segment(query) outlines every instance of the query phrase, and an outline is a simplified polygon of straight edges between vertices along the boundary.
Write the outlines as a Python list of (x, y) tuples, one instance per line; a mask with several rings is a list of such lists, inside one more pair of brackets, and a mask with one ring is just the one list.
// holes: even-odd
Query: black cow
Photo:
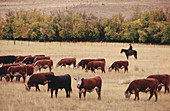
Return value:
[(1, 61), (0, 62), (4, 64), (13, 64), (16, 60), (17, 57), (12, 55), (7, 55), (9, 56), (1, 56)]
[(70, 97), (70, 92), (72, 92), (71, 83), (71, 76), (68, 74), (59, 76), (50, 75), (46, 75), (48, 81), (48, 85), (51, 90), (51, 98), (53, 98), (53, 91), (56, 90), (55, 94), (56, 96), (57, 99), (57, 95), (58, 89), (62, 89), (61, 90), (64, 88), (66, 92), (66, 97)]

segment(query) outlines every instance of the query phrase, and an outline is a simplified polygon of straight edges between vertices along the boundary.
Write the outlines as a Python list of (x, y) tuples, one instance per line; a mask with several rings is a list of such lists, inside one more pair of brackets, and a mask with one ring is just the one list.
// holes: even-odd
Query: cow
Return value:
[(50, 57), (48, 56), (38, 56), (37, 58), (36, 56), (33, 62), (34, 63), (39, 60), (50, 59)]
[(105, 62), (101, 61), (92, 61), (88, 63), (86, 69), (85, 67), (85, 71), (88, 72), (88, 70), (90, 70), (95, 73), (95, 69), (101, 69), (102, 73), (105, 73)]
[(76, 67), (76, 58), (64, 58), (60, 60), (56, 65), (56, 67), (62, 66), (61, 67), (63, 66), (66, 67), (66, 65), (70, 65), (69, 66), (73, 64), (73, 67)]
[(15, 63), (18, 63), (23, 61), (26, 57), (30, 56), (32, 55), (27, 55), (29, 56), (17, 56)]
[(124, 72), (126, 72), (127, 71), (128, 73), (128, 68), (129, 62), (127, 61), (115, 61), (109, 68), (109, 72), (111, 72), (111, 70), (115, 69), (115, 73), (117, 70), (119, 73), (119, 69), (120, 69), (124, 68)]
[[(169, 93), (169, 86), (170, 82), (169, 84), (169, 78), (168, 74), (162, 74), (160, 75), (150, 75), (146, 78), (154, 78), (158, 80), (159, 82), (159, 84), (164, 84), (162, 85), (166, 88), (165, 89), (164, 93), (166, 93), (167, 90)], [(160, 91), (160, 87), (162, 86), (158, 87), (159, 90), (157, 91)]]
[[(37, 90), (40, 91), (38, 84), (39, 86), (39, 84), (44, 85), (48, 83), (47, 80), (46, 74), (47, 75), (54, 75), (54, 73), (52, 72), (45, 72), (47, 73), (42, 73), (32, 74), (29, 79), (27, 83), (26, 85), (25, 83), (25, 87), (26, 91), (28, 91), (32, 88), (31, 87), (35, 86), (36, 88), (36, 92)], [(49, 91), (49, 85), (47, 90)]]
[(102, 80), (100, 76), (95, 76), (97, 77), (89, 78), (83, 78), (77, 77), (79, 78), (74, 78), (74, 81), (75, 79), (77, 83), (77, 87), (79, 90), (79, 99), (81, 99), (81, 94), (83, 93), (84, 94), (84, 98), (85, 100), (86, 92), (91, 92), (95, 90), (96, 90), (96, 91), (98, 95), (98, 99), (101, 100), (101, 94)]
[[(19, 66), (19, 64), (2, 64), (4, 65), (0, 66), (0, 75), (1, 79), (0, 79), (1, 81), (3, 76), (4, 77), (6, 78), (6, 74), (9, 67), (14, 66)], [(8, 77), (7, 81), (9, 79)]]
[(78, 63), (76, 67), (79, 68), (81, 65), (83, 71), (84, 68), (85, 70), (85, 68), (89, 62), (94, 61), (101, 61), (105, 62), (105, 59), (103, 58), (100, 58), (96, 59), (83, 59)]
[(4, 64), (13, 64), (15, 62), (17, 57), (13, 55), (10, 55), (6, 56), (2, 56), (0, 57), (1, 61), (0, 62)]
[(155, 95), (155, 102), (157, 101), (158, 97), (157, 93), (157, 89), (159, 84), (159, 81), (156, 79), (152, 78), (148, 78), (146, 79), (137, 79), (132, 81), (129, 85), (126, 91), (125, 92), (125, 97), (129, 99), (131, 94), (135, 94), (135, 96), (134, 100), (136, 100), (136, 97), (139, 101), (139, 92), (143, 92), (147, 93), (149, 90), (150, 94), (150, 98), (149, 96), (148, 101), (152, 98), (153, 94)]
[[(33, 74), (34, 70), (34, 67), (31, 65), (23, 65), (21, 66), (12, 66), (8, 68), (7, 73), (7, 74), (8, 79), (10, 76), (11, 80), (12, 83), (14, 76), (16, 77), (20, 77), (18, 78), (23, 77), (23, 81), (25, 84), (25, 81), (28, 74), (29, 76)], [(7, 78), (6, 80), (8, 81)]]
[(51, 72), (53, 64), (53, 61), (49, 59), (45, 59), (47, 60), (38, 60), (38, 61), (34, 63), (34, 67), (36, 72), (39, 70), (40, 73), (41, 69), (42, 67), (44, 69), (49, 68), (49, 72)]
[(36, 57), (31, 56), (27, 56), (29, 57), (24, 58), (22, 62), (24, 64), (32, 64), (35, 58)]
[[(158, 91), (159, 93), (162, 88), (162, 86), (165, 86), (163, 85), (159, 87), (158, 86)], [(168, 75), (169, 77), (169, 83), (168, 87), (170, 90), (170, 75)]]
[(62, 89), (61, 90), (64, 88), (66, 92), (66, 97), (69, 98), (70, 96), (70, 92), (72, 92), (71, 83), (71, 76), (69, 74), (65, 74), (65, 75), (56, 76), (52, 75), (46, 75), (48, 82), (49, 87), (51, 90), (51, 98), (53, 98), (53, 92), (55, 89), (55, 94), (57, 99), (57, 97), (58, 89)]

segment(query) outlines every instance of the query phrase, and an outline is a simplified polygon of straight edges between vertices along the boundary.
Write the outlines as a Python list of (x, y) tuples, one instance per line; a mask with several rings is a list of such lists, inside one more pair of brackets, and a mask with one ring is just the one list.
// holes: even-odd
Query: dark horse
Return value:
[(135, 59), (137, 59), (137, 51), (136, 50), (132, 50), (122, 49), (121, 52), (122, 54), (123, 52), (127, 55), (126, 56), (128, 60), (128, 57), (134, 55)]

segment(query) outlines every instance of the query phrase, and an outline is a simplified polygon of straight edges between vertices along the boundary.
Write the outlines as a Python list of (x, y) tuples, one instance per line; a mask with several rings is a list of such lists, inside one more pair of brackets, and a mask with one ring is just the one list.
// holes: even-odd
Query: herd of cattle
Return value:
[[(36, 87), (36, 91), (38, 90), (40, 91), (38, 84), (44, 85), (48, 83), (48, 91), (51, 90), (51, 99), (53, 96), (53, 92), (55, 89), (55, 94), (57, 98), (57, 95), (58, 89), (65, 89), (66, 93), (66, 97), (70, 97), (70, 92), (72, 92), (71, 83), (71, 76), (68, 74), (63, 75), (59, 76), (55, 76), (53, 72), (52, 73), (53, 61), (49, 58), (51, 57), (43, 55), (39, 55), (31, 56), (32, 55), (24, 56), (13, 56), (9, 55), (11, 56), (0, 56), (0, 64), (2, 64), (0, 67), (0, 71), (1, 81), (3, 76), (7, 81), (11, 80), (11, 82), (15, 76), (17, 81), (19, 81), (21, 77), (22, 77), (25, 84), (25, 88), (28, 92), (34, 85)], [(125, 92), (125, 97), (129, 99), (131, 94), (135, 94), (135, 96), (134, 100), (138, 99), (139, 101), (139, 92), (150, 92), (150, 96), (148, 100), (150, 100), (154, 94), (157, 102), (157, 91), (160, 91), (163, 85), (165, 88), (165, 94), (167, 90), (169, 93), (170, 83), (170, 75), (166, 74), (161, 74), (163, 75), (151, 75), (149, 76), (145, 79), (139, 79), (132, 81), (129, 85), (129, 86)], [(84, 68), (87, 73), (88, 69), (95, 73), (95, 69), (101, 69), (102, 73), (105, 73), (105, 66), (106, 62), (104, 58), (92, 59), (82, 59), (76, 66), (76, 58), (62, 58), (56, 65), (56, 67), (64, 67), (72, 65), (77, 68), (82, 67), (82, 71)], [(86, 93), (86, 92), (90, 92), (94, 90), (96, 90), (96, 91), (98, 95), (98, 99), (101, 99), (101, 94), (102, 80), (100, 76), (96, 76), (98, 77), (88, 78), (82, 78), (78, 77), (73, 79), (77, 82), (77, 87), (79, 90), (79, 97), (81, 100), (81, 94), (83, 93), (85, 99)], [(129, 65), (128, 61), (115, 61), (109, 68), (108, 70), (109, 72), (113, 70), (118, 71), (124, 68), (124, 72), (128, 71), (128, 65)], [(44, 69), (49, 68), (49, 72), (44, 73), (40, 73), (42, 68)], [(26, 84), (25, 82), (27, 75), (30, 76), (28, 81)], [(39, 73), (35, 73), (38, 71), (39, 69)]]

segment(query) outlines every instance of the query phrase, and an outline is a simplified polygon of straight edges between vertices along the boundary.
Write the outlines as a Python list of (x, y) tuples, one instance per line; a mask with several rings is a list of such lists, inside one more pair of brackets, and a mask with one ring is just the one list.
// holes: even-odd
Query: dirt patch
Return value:
[(71, 12), (73, 13), (82, 12), (80, 13), (86, 12), (86, 14), (92, 14), (98, 17), (103, 18), (107, 18), (111, 17), (115, 14), (119, 14), (120, 13), (126, 18), (131, 16), (133, 12), (137, 11), (152, 10), (156, 8), (160, 8), (164, 10), (165, 11), (169, 11), (170, 9), (170, 1), (168, 0), (47, 0), (49, 1), (45, 0), (1, 0), (0, 3), (0, 15), (1, 17), (5, 17), (5, 15), (11, 11), (15, 12), (17, 11), (21, 11), (34, 9), (41, 10), (43, 14), (48, 15), (56, 15), (58, 12), (63, 13), (67, 13)]

